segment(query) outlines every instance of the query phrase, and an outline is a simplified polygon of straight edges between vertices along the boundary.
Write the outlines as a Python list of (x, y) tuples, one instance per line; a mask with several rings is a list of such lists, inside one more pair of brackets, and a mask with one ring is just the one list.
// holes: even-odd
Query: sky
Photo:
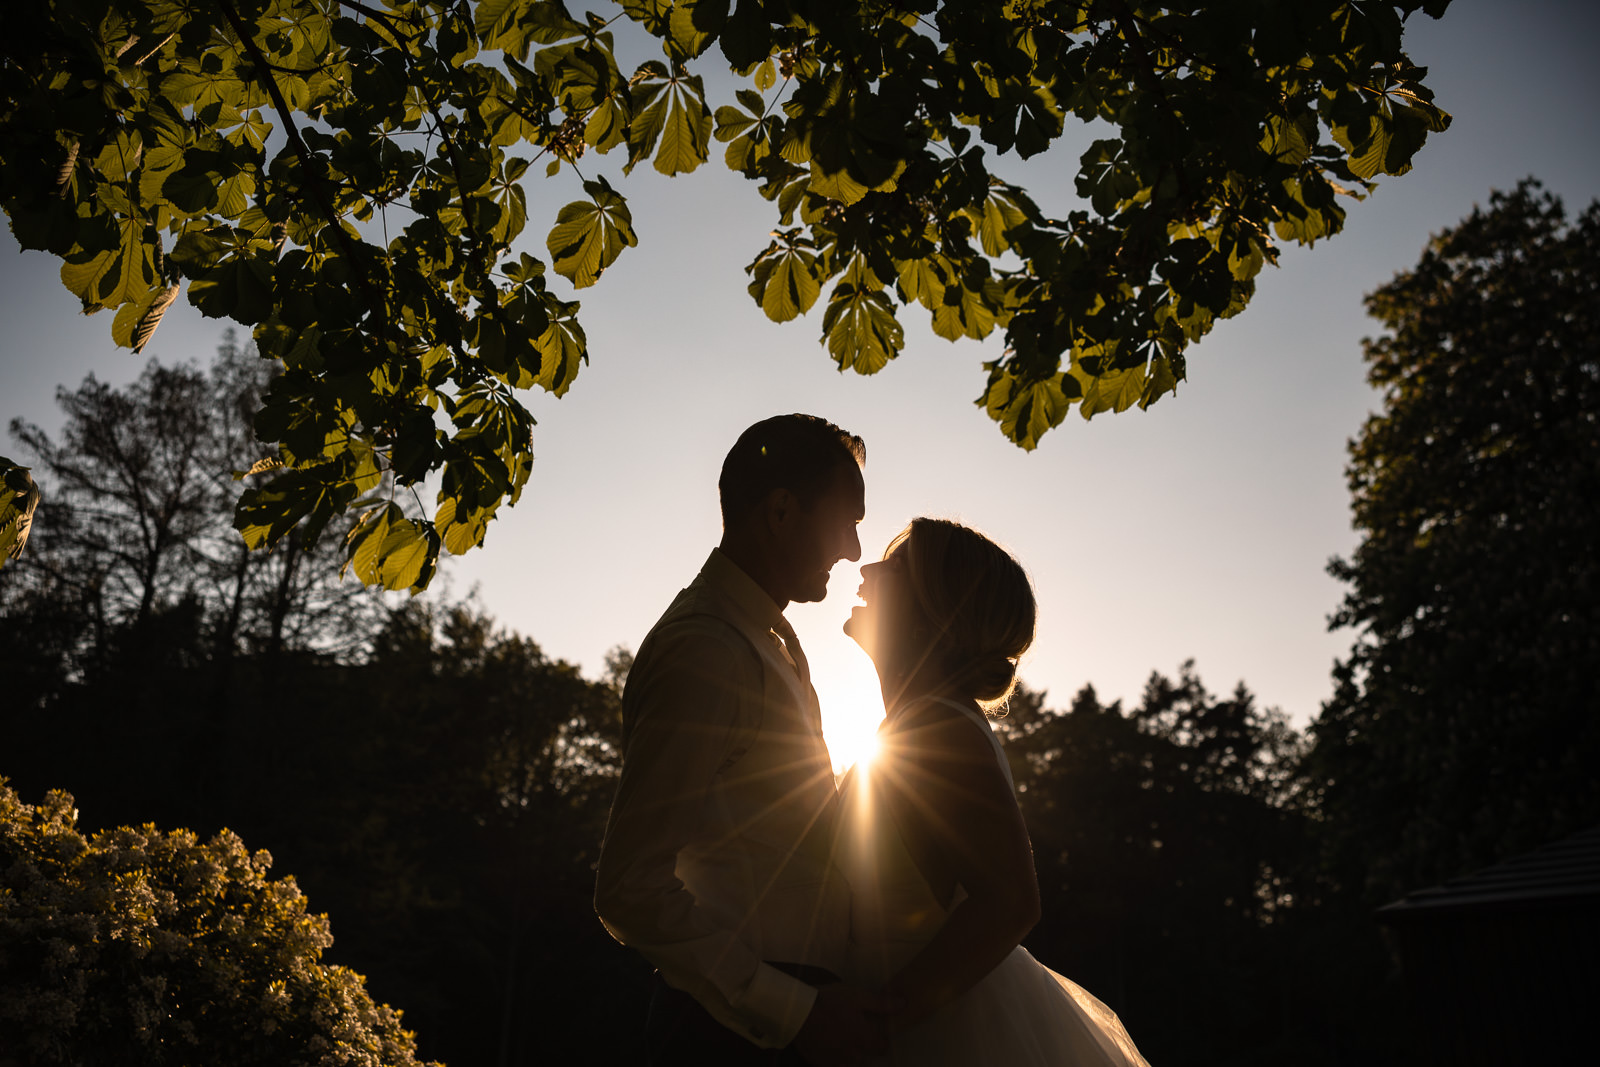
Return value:
[[(867, 561), (913, 516), (927, 514), (967, 521), (1008, 546), (1030, 571), (1040, 600), (1039, 634), (1020, 675), (1060, 708), (1086, 683), (1104, 699), (1135, 703), (1152, 670), (1172, 675), (1189, 658), (1210, 690), (1224, 692), (1241, 683), (1303, 727), (1331, 691), (1330, 670), (1354, 637), (1326, 626), (1343, 593), (1324, 566), (1355, 547), (1344, 475), (1346, 444), (1380, 400), (1365, 383), (1360, 344), (1377, 326), (1362, 313), (1361, 296), (1415, 263), (1428, 239), (1521, 178), (1535, 175), (1575, 213), (1600, 193), (1600, 74), (1589, 43), (1600, 37), (1600, 4), (1546, 0), (1456, 0), (1439, 22), (1417, 13), (1406, 27), (1407, 48), (1454, 124), (1419, 152), (1414, 169), (1350, 208), (1344, 233), (1309, 250), (1290, 245), (1260, 277), (1252, 304), (1188, 352), (1189, 380), (1151, 409), (1083, 420), (1074, 412), (1030, 454), (1010, 445), (974, 401), (1003, 338), (949, 344), (932, 333), (922, 312), (905, 311), (906, 350), (876, 377), (840, 373), (819, 342), (821, 308), (787, 325), (770, 323), (746, 293), (744, 267), (766, 243), (773, 208), (719, 161), (673, 180), (644, 167), (614, 182), (629, 199), (639, 240), (581, 299), (591, 359), (564, 398), (524, 394), (536, 418), (534, 471), (520, 503), (493, 524), (483, 548), (446, 564), (435, 588), (475, 596), (499, 622), (597, 677), (611, 646), (635, 646), (721, 536), (715, 483), (725, 451), (745, 426), (775, 413), (802, 411), (826, 417), (867, 440), (867, 515), (860, 532)], [(58, 263), (42, 253), (21, 253), (7, 230), (0, 238), (0, 417), (59, 427), (54, 391), (91, 373), (114, 385), (131, 381), (151, 356), (164, 362), (208, 360), (225, 326), (179, 301), (141, 356), (114, 348), (109, 313), (85, 318), (57, 278)], [(882, 715), (869, 662), (840, 631), (860, 580), (856, 565), (836, 565), (825, 602), (788, 609), (810, 660), (837, 763)], [(991, 164), (1056, 215), (1070, 209), (1080, 134), (1043, 159)], [(547, 261), (543, 238), (561, 204), (582, 196), (577, 176), (566, 173), (531, 186), (525, 247)], [(0, 454), (29, 461), (3, 432)], [(623, 49), (623, 64), (648, 57)]]

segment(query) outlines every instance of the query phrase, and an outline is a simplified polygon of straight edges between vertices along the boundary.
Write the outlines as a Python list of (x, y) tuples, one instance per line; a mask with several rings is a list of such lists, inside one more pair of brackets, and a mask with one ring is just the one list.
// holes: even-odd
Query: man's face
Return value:
[(862, 555), (856, 526), (864, 519), (864, 482), (860, 469), (852, 463), (837, 465), (829, 488), (807, 508), (800, 504), (781, 525), (779, 535), (784, 558), (792, 564), (787, 577), (788, 599), (794, 602), (816, 602), (825, 598), (831, 567), (841, 559), (856, 561)]

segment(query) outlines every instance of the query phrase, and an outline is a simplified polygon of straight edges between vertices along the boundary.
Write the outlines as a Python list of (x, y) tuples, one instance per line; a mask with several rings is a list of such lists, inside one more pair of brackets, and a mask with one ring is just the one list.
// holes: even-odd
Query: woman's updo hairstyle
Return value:
[(951, 691), (974, 700), (990, 713), (1005, 704), (1015, 685), (1017, 661), (1031, 645), (1035, 635), (1036, 603), (1030, 580), (1021, 565), (1004, 549), (974, 529), (946, 520), (923, 517), (914, 519), (887, 547), (884, 558), (901, 557), (923, 635), (916, 652)]

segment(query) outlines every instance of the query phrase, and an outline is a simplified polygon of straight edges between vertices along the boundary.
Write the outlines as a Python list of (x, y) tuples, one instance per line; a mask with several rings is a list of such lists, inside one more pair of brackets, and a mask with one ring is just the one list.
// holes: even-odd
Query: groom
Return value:
[(657, 966), (646, 1031), (651, 1066), (828, 1063), (883, 1049), (882, 999), (837, 982), (849, 930), (849, 888), (830, 861), (837, 798), (806, 658), (782, 611), (788, 603), (823, 600), (832, 564), (861, 557), (856, 526), (864, 516), (863, 441), (820, 418), (797, 414), (769, 418), (745, 430), (726, 457), (719, 482), (724, 534), (694, 581), (683, 589), (641, 644), (627, 680), (623, 702), (623, 767), (598, 867), (595, 908), (609, 932)]

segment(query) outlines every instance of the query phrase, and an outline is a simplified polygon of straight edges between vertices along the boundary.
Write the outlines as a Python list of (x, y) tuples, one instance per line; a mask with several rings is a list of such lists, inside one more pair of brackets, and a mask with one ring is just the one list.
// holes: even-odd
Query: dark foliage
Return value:
[(327, 958), (366, 975), (374, 997), (403, 1009), (424, 1055), (457, 1063), (532, 1061), (549, 1052), (580, 1063), (598, 1032), (625, 1044), (642, 1016), (643, 965), (609, 939), (591, 915), (592, 875), (615, 762), (616, 693), (610, 685), (584, 680), (572, 666), (546, 659), (532, 642), (494, 632), (489, 620), (462, 606), (436, 612), (414, 605), (394, 614), (364, 663), (345, 666), (308, 653), (234, 659), (225, 675), (206, 651), (193, 611), (180, 606), (118, 634), (116, 649), (84, 680), (58, 687), (38, 712), (7, 704), (5, 760), (23, 796), (62, 786), (72, 789), (94, 829), (145, 821), (212, 834), (225, 828), (271, 847), (278, 869), (293, 873), (315, 909), (335, 916), (338, 939)]
[(1361, 543), (1349, 560), (1334, 560), (1329, 570), (1350, 587), (1332, 625), (1356, 630), (1356, 646), (1335, 671), (1336, 690), (1314, 727), (1315, 751), (1309, 765), (1331, 871), (1353, 895), (1375, 905), (1551, 841), (1600, 820), (1600, 681), (1600, 404), (1600, 203), (1569, 223), (1561, 202), (1528, 180), (1435, 238), (1416, 265), (1370, 295), (1367, 308), (1386, 331), (1364, 345), (1371, 383), (1383, 391), (1383, 406), (1352, 443), (1348, 476)]
[(1045, 905), (1043, 919), (1027, 942), (1034, 954), (1105, 999), (1121, 1015), (1151, 1063), (1226, 1064), (1280, 1062), (1288, 1052), (1309, 1063), (1320, 1019), (1306, 1011), (1312, 978), (1294, 960), (1304, 935), (1293, 919), (1295, 905), (1311, 891), (1298, 883), (1303, 861), (1303, 819), (1292, 803), (1291, 782), (1299, 741), (1280, 711), (1259, 709), (1242, 685), (1227, 699), (1208, 693), (1187, 663), (1175, 681), (1153, 673), (1138, 706), (1104, 705), (1087, 685), (1064, 713), (1044, 709), (1043, 694), (1022, 689), (998, 727), (1010, 757), (1033, 842)]

